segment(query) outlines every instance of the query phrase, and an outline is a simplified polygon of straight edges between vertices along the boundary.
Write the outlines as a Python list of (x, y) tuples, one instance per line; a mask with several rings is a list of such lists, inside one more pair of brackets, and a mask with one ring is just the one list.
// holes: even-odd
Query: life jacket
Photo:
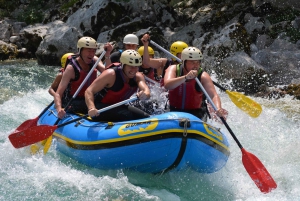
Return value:
[(115, 67), (121, 67), (122, 64), (119, 62), (112, 62), (110, 65), (105, 68), (105, 70), (108, 69)]
[[(88, 74), (90, 72), (86, 72), (82, 70), (82, 69), (77, 62), (75, 58), (77, 57), (75, 56), (74, 58), (73, 56), (70, 62), (70, 66), (71, 64), (73, 68), (75, 73), (75, 77), (69, 84), (66, 91), (67, 91), (67, 95), (69, 98), (73, 96), (76, 92), (79, 87)], [(83, 98), (84, 96), (85, 91), (97, 77), (97, 71), (98, 70), (94, 69), (88, 80), (86, 82), (77, 95), (77, 98)], [(95, 62), (93, 61), (89, 66), (91, 70)]]
[[(106, 87), (99, 92), (94, 96), (98, 97), (94, 99), (97, 101), (101, 101), (102, 103), (109, 104), (114, 104), (122, 101), (131, 97), (137, 90), (138, 86), (135, 77), (130, 79), (128, 83), (125, 82), (125, 80), (124, 76), (122, 72), (121, 64), (119, 63), (114, 63), (109, 66), (106, 68), (110, 68), (115, 71), (116, 77), (115, 82), (112, 87), (108, 88)], [(118, 65), (120, 66), (115, 66)]]
[(157, 69), (151, 67), (149, 68), (143, 68), (141, 65), (139, 68), (139, 72), (141, 72), (146, 76), (151, 79), (158, 82), (161, 81), (162, 77), (157, 74)]
[[(203, 95), (203, 93), (197, 83), (195, 79), (186, 82), (171, 90), (169, 90), (169, 101), (170, 107), (173, 107), (179, 109), (183, 109), (187, 110), (198, 109), (202, 107)], [(176, 77), (180, 77), (183, 73), (180, 63), (176, 66), (177, 74), (176, 72)], [(201, 75), (203, 72), (201, 67), (198, 72), (198, 76), (199, 80), (201, 79)]]

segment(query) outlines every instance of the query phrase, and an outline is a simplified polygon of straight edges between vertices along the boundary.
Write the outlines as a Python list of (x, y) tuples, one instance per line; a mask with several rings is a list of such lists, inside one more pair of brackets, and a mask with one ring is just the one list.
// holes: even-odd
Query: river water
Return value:
[(52, 101), (52, 97), (48, 94), (47, 90), (58, 71), (58, 67), (38, 66), (35, 60), (29, 61), (1, 62), (0, 67), (0, 156), (0, 173), (1, 177), (0, 188), (0, 200), (58, 200), (65, 201), (70, 200), (74, 201), (91, 200), (124, 200), (178, 201), (207, 200), (222, 201), (245, 200), (250, 201), (273, 200), (300, 200), (300, 101), (289, 97), (279, 100), (269, 100), (251, 97), (262, 105), (263, 113), (257, 118), (251, 118), (233, 104), (226, 93), (220, 93), (223, 106), (229, 113), (227, 122), (245, 149), (259, 158), (277, 183), (278, 188), (267, 194), (261, 193), (247, 173), (242, 162), (241, 151), (224, 126), (214, 122), (228, 137), (231, 147), (231, 154), (225, 167), (216, 173), (210, 174), (200, 174), (191, 170), (186, 170), (178, 172), (170, 172), (160, 175), (147, 174), (126, 170), (113, 170), (107, 171), (91, 168), (80, 164), (63, 155), (56, 151), (54, 142), (46, 155), (39, 154), (31, 155), (28, 148), (14, 149), (7, 136), (25, 120), (32, 119), (38, 116), (45, 106)]

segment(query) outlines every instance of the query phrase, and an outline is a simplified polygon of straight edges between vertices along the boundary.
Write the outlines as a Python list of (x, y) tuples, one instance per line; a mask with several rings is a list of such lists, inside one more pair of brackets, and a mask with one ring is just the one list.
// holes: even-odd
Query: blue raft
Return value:
[[(225, 135), (216, 128), (202, 121), (198, 118), (190, 114), (181, 112), (168, 112), (166, 113), (152, 116), (148, 118), (123, 122), (95, 122), (85, 119), (60, 127), (53, 133), (53, 137), (57, 139), (57, 144), (56, 148), (62, 153), (71, 158), (85, 165), (101, 169), (129, 169), (141, 172), (156, 173), (164, 172), (170, 170), (178, 170), (190, 168), (201, 173), (212, 173), (221, 169), (226, 163), (230, 154), (228, 142)], [(41, 124), (53, 125), (57, 119), (55, 107), (50, 107), (50, 109), (41, 116), (38, 123)], [(73, 120), (80, 116), (73, 114), (68, 114), (59, 124)]]

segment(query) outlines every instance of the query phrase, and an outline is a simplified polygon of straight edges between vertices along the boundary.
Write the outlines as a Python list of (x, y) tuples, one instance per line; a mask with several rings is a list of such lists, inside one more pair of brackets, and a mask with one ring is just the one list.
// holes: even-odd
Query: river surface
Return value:
[(271, 201), (300, 200), (300, 101), (288, 97), (278, 100), (270, 100), (250, 97), (262, 105), (263, 113), (257, 118), (252, 118), (235, 106), (226, 93), (220, 93), (223, 106), (229, 113), (227, 122), (245, 149), (259, 158), (277, 183), (278, 188), (267, 194), (261, 193), (247, 173), (242, 162), (242, 157), (240, 149), (224, 126), (212, 121), (226, 134), (231, 145), (231, 154), (225, 167), (216, 173), (208, 174), (202, 174), (189, 170), (177, 172), (170, 172), (160, 175), (147, 174), (126, 170), (99, 170), (82, 165), (56, 151), (54, 142), (46, 155), (39, 154), (31, 155), (28, 148), (15, 149), (11, 144), (8, 138), (9, 134), (24, 121), (37, 117), (46, 105), (50, 103), (52, 99), (47, 90), (58, 71), (59, 67), (38, 66), (35, 60), (28, 61), (0, 62), (0, 69), (0, 159), (0, 173), (1, 177), (0, 188), (0, 200), (58, 200), (63, 201), (102, 200), (129, 201), (133, 200), (140, 201), (197, 201), (201, 200), (228, 201), (238, 200), (257, 201)]

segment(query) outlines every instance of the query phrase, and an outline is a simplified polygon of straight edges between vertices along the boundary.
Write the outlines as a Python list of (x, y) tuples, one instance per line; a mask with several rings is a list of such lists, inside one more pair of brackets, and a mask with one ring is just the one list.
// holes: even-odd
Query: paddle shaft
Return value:
[[(77, 96), (78, 94), (81, 90), (89, 78), (91, 74), (92, 74), (94, 70), (97, 66), (100, 61), (101, 61), (105, 54), (107, 52), (104, 50), (92, 68), (87, 75), (74, 94), (71, 99), (64, 108), (66, 108), (66, 110), (67, 110), (69, 106), (72, 102)], [(55, 125), (59, 124), (57, 123), (62, 119), (58, 118), (55, 123), (54, 125)]]
[(214, 81), (213, 80), (213, 84), (219, 88), (223, 91), (227, 91), (227, 89), (226, 89), (219, 84)]
[[(206, 97), (209, 101), (215, 111), (217, 111), (217, 108), (210, 97), (207, 93), (203, 86), (199, 80), (200, 79), (196, 78), (195, 79), (197, 83), (198, 84), (205, 95)], [(223, 123), (226, 127), (238, 145), (242, 150), (243, 147), (239, 141), (236, 137), (235, 135), (223, 117), (220, 117), (220, 119), (221, 119)]]
[(39, 115), (38, 118), (40, 118), (50, 107), (54, 104), (54, 100), (45, 108), (44, 109)]
[(175, 59), (180, 63), (181, 63), (181, 59), (177, 57), (162, 47), (153, 41), (151, 39), (149, 42), (154, 45), (159, 49), (165, 53), (165, 54), (169, 55), (169, 56), (174, 58)]
[(146, 76), (144, 76), (145, 80), (153, 84), (157, 84), (159, 83)]
[[(261, 106), (256, 102), (249, 98), (244, 95), (237, 92), (231, 92), (226, 89), (219, 84), (213, 81), (213, 84), (219, 88), (227, 93), (235, 105), (252, 117), (256, 118), (257, 117), (259, 116), (262, 110)], [(169, 52), (160, 46), (156, 43), (151, 40), (149, 42), (154, 45), (162, 51), (173, 58), (174, 58), (180, 63), (182, 62), (181, 59), (180, 59)]]
[[(19, 148), (33, 144), (44, 140), (52, 136), (53, 132), (58, 128), (77, 121), (83, 118), (89, 116), (87, 115), (80, 117), (64, 123), (57, 125), (49, 126), (51, 125), (44, 125), (34, 126), (27, 129), (25, 129), (21, 131), (17, 131), (8, 136), (12, 144), (15, 148)], [(134, 98), (128, 99), (123, 101), (98, 110), (98, 113), (100, 113), (118, 106), (128, 103), (137, 99), (137, 97), (132, 97)], [(50, 142), (51, 144), (51, 139)]]
[(73, 99), (77, 97), (78, 93), (80, 92), (82, 88), (85, 84), (87, 80), (88, 80), (90, 76), (93, 72), (93, 71), (97, 66), (104, 56), (106, 52), (105, 50), (104, 50), (94, 65), (87, 75), (83, 81), (80, 85), (76, 92), (74, 94), (72, 98), (73, 98)]
[[(223, 117), (220, 118), (220, 119), (226, 127), (229, 132), (241, 150), (242, 154), (242, 158), (243, 164), (245, 168), (249, 175), (260, 190), (262, 192), (267, 193), (276, 188), (277, 184), (261, 162), (256, 156), (245, 150), (231, 129)], [(210, 97), (202, 85), (198, 78), (194, 78), (207, 98), (211, 104), (215, 111), (217, 111), (217, 109), (215, 105)], [(150, 40), (150, 43), (154, 45), (167, 54), (174, 58), (180, 63), (182, 61), (177, 57), (176, 57), (172, 54), (154, 42)], [(214, 82), (213, 83), (214, 85), (227, 92), (227, 90), (218, 84)]]
[[(182, 61), (182, 60), (171, 53), (153, 41), (151, 39), (149, 42), (154, 45), (166, 54), (172, 57), (178, 61), (180, 64)], [(226, 89), (217, 83), (213, 81), (213, 84), (219, 88), (224, 91), (226, 91)]]
[[(256, 156), (245, 150), (233, 132), (223, 117), (220, 117), (220, 118), (235, 141), (241, 150), (242, 152), (242, 158), (243, 164), (246, 170), (251, 178), (260, 190), (261, 192), (266, 193), (270, 192), (271, 190), (276, 188), (277, 186), (276, 182), (274, 180), (270, 174), (261, 162)], [(215, 105), (210, 97), (202, 85), (198, 78), (194, 78), (204, 93), (207, 99), (208, 99), (215, 111), (217, 111), (217, 109)]]
[[(154, 45), (159, 49), (165, 53), (166, 54), (172, 57), (177, 60), (177, 62), (181, 63), (182, 61), (182, 60), (171, 53), (153, 41), (151, 39), (149, 42)], [(217, 83), (213, 81), (213, 84), (220, 88), (222, 90), (226, 91), (226, 89), (222, 87), (222, 86)]]
[[(111, 109), (127, 103), (134, 101), (138, 99), (137, 97), (133, 97), (133, 98), (128, 99), (117, 103), (106, 107), (98, 110), (98, 114), (100, 114), (100, 113)], [(72, 120), (61, 124), (57, 126), (57, 128), (62, 127), (69, 124), (77, 121), (82, 119), (89, 116), (88, 115), (87, 113), (86, 115), (85, 115), (81, 117), (76, 118)]]

